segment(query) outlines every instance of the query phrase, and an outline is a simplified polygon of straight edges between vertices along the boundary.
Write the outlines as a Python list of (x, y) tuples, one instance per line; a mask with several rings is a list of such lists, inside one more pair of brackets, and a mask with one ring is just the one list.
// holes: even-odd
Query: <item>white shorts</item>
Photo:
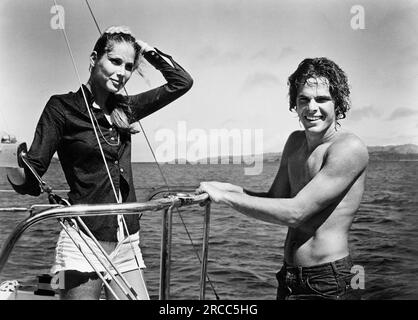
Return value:
[[(120, 242), (116, 242), (98, 241), (108, 255), (119, 272), (123, 273), (137, 269), (139, 263), (139, 268), (146, 268), (139, 245), (139, 232), (131, 235)], [(50, 271), (52, 275), (64, 270), (76, 270), (82, 272), (96, 272), (73, 242), (65, 230), (63, 229), (60, 234), (55, 251), (55, 261)], [(74, 228), (65, 223), (68, 231), (73, 239), (79, 244), (91, 263), (95, 266), (98, 271), (107, 274), (106, 270), (96, 257), (95, 254), (99, 256), (101, 261), (104, 261), (107, 268), (115, 275), (116, 272), (92, 239), (83, 233), (83, 238), (79, 234)], [(84, 237), (89, 244), (94, 249), (95, 255), (87, 245), (83, 239)], [(134, 253), (132, 249), (134, 247)], [(106, 278), (110, 276), (108, 274)], [(134, 255), (136, 255), (136, 260)]]

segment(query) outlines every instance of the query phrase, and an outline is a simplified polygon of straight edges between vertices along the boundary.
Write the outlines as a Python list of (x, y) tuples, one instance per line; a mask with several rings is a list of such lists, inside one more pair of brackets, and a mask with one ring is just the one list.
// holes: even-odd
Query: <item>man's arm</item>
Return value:
[(207, 192), (213, 201), (227, 204), (242, 213), (254, 218), (268, 222), (285, 225), (296, 228), (307, 219), (320, 212), (336, 200), (341, 198), (367, 167), (368, 159), (367, 149), (363, 143), (356, 137), (349, 137), (342, 141), (336, 142), (330, 147), (322, 168), (310, 182), (293, 198), (267, 198), (255, 197), (244, 194), (229, 192), (223, 192), (208, 183), (202, 183), (199, 190)]
[(290, 197), (290, 187), (288, 173), (288, 160), (289, 156), (294, 148), (298, 146), (298, 141), (300, 141), (300, 136), (305, 134), (301, 131), (295, 131), (289, 136), (287, 141), (284, 147), (281, 158), (278, 172), (268, 192), (254, 192), (250, 190), (243, 189), (244, 193), (250, 196), (268, 198), (286, 198)]

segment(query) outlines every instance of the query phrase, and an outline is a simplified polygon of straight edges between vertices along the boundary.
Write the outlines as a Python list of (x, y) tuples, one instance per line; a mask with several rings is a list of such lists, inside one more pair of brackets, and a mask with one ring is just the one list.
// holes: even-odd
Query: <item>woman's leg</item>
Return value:
[(60, 300), (99, 300), (101, 292), (102, 286), (102, 281), (97, 274), (93, 272), (89, 272), (85, 273), (74, 270), (69, 270), (64, 272), (65, 280), (65, 288), (60, 290)]
[[(136, 269), (123, 273), (122, 273), (124, 277), (128, 283), (135, 291), (137, 293), (138, 299), (143, 300), (149, 300), (148, 292), (146, 286), (143, 269)], [(111, 287), (114, 292), (115, 292), (119, 299), (124, 300), (128, 299), (118, 285), (113, 280), (109, 282)], [(106, 287), (106, 295), (107, 299), (112, 300), (116, 299)], [(116, 277), (123, 286), (123, 282), (118, 274)]]

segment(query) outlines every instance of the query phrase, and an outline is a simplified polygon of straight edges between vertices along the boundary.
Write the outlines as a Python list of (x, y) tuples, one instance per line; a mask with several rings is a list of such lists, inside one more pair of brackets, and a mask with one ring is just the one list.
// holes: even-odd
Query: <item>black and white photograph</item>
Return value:
[[(166, 300), (155, 312), (162, 317), (208, 315), (258, 316), (257, 301), (276, 300), (418, 300), (418, 106), (415, 97), (418, 87), (418, 2), (413, 0), (308, 1), (274, 0), (118, 0), (2, 0), (0, 6), (1, 79), (0, 136), (0, 300)], [(182, 305), (181, 300), (210, 300), (214, 305)]]

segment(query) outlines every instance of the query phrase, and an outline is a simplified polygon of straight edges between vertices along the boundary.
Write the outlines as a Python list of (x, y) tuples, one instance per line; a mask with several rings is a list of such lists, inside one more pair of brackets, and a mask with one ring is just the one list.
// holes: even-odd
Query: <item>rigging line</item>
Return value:
[[(170, 193), (171, 191), (168, 182), (158, 161), (155, 154), (148, 137), (141, 123), (138, 119), (138, 123), (145, 138), (146, 142), (153, 157), (154, 161), (157, 165), (158, 169), (166, 187)], [(194, 251), (200, 263), (202, 262), (199, 254), (195, 247), (195, 245), (188, 229), (180, 212), (176, 206), (176, 210), (181, 220), (186, 232), (190, 242), (191, 242)], [(93, 19), (100, 36), (102, 33), (101, 29), (96, 19), (88, 0), (85, 0), (86, 4)], [(217, 299), (219, 300), (219, 296), (218, 296), (211, 280), (208, 274), (206, 274), (209, 283)], [(124, 86), (124, 92), (128, 97), (128, 92)], [(144, 78), (144, 75), (137, 69), (140, 76)], [(127, 228), (125, 223), (124, 223), (125, 230)], [(124, 220), (123, 218), (123, 222), (126, 222)]]
[[(121, 197), (119, 197), (113, 182), (107, 162), (100, 141), (96, 128), (94, 124), (93, 117), (90, 109), (79, 73), (75, 61), (69, 41), (64, 27), (60, 30), (62, 30), (65, 40), (72, 62), (75, 71), (77, 76), (82, 93), (88, 114), (94, 131), (100, 152), (102, 156), (103, 160), (112, 188), (115, 198), (117, 203), (122, 203)], [(134, 256), (136, 257), (132, 242), (129, 236), (129, 232), (127, 228), (125, 223), (124, 225), (126, 228), (125, 230), (127, 234), (129, 240), (130, 246), (133, 251)], [(139, 272), (141, 272), (139, 264), (137, 259), (135, 259)], [(125, 219), (123, 215), (121, 215), (121, 220), (124, 221)], [(57, 5), (56, 0), (53, 0), (56, 7)]]
[[(123, 225), (123, 229), (124, 229), (129, 239), (130, 247), (132, 251), (140, 274), (141, 274), (141, 272), (139, 262), (137, 256), (130, 238), (129, 231), (126, 222), (125, 218), (122, 214), (121, 219)], [(96, 27), (100, 35), (102, 35), (102, 33), (98, 23), (93, 12), (88, 0), (85, 0), (86, 3), (90, 13), (94, 21)], [(121, 197), (116, 196), (116, 198), (118, 202), (122, 202)], [(127, 96), (128, 94), (125, 87), (124, 89)], [(100, 131), (100, 129), (99, 124), (97, 123), (97, 125)], [(138, 72), (143, 78), (143, 75), (138, 71)], [(112, 180), (110, 176), (109, 175), (110, 180)], [(141, 128), (143, 130), (142, 125)], [(148, 291), (147, 294), (148, 296)], [(97, 122), (97, 118), (96, 121)]]
[(102, 34), (101, 30), (95, 17), (93, 13), (89, 3), (88, 0), (85, 0), (85, 1), (87, 5), (91, 15), (93, 19), (97, 29), (98, 30), (100, 34)]
[(120, 300), (120, 299), (111, 287), (110, 285), (99, 270), (98, 269), (88, 258), (86, 252), (82, 249), (81, 245), (77, 243), (77, 242), (67, 229), (61, 218), (60, 220), (59, 218), (59, 222), (69, 237), (73, 242), (74, 244), (79, 250), (91, 266), (102, 281), (103, 283), (108, 289), (115, 298), (116, 300)]
[[(119, 204), (119, 199), (113, 181), (111, 178), (110, 171), (107, 164), (106, 160), (100, 141), (97, 131), (94, 124), (91, 112), (89, 106), (88, 102), (83, 86), (75, 61), (69, 41), (66, 33), (65, 28), (61, 28), (62, 32), (64, 36), (68, 51), (70, 55), (71, 59), (76, 75), (77, 76), (82, 93), (84, 100), (90, 119), (98, 144), (105, 166), (107, 173), (110, 179), (111, 185), (116, 199)], [(56, 0), (53, 0), (53, 1), (56, 7), (58, 5), (57, 4)]]
[[(161, 176), (169, 192), (170, 192), (169, 184), (157, 159), (148, 137), (140, 121), (138, 121), (139, 124), (145, 138), (146, 142), (153, 157), (155, 163), (156, 163)], [(95, 23), (97, 29), (100, 35), (102, 34), (101, 28), (100, 27), (96, 19), (88, 0), (85, 0), (91, 15)], [(182, 217), (177, 208), (177, 211), (189, 236), (190, 240), (192, 241), (189, 233)], [(128, 97), (128, 93), (125, 87), (124, 86), (124, 92)]]
[(82, 231), (79, 229), (78, 224), (79, 224), (86, 230), (87, 234), (102, 253), (106, 260), (107, 260), (128, 290), (128, 292), (126, 292), (124, 287), (122, 287), (117, 278), (113, 278), (112, 274), (107, 269), (105, 265), (97, 255), (91, 247), (90, 249), (91, 251), (105, 268), (106, 270), (116, 283), (122, 290), (127, 297), (129, 294), (133, 294), (134, 300), (139, 300), (137, 292), (135, 290), (128, 282), (125, 278), (122, 272), (116, 267), (111, 258), (97, 240), (82, 220), (81, 217), (77, 217), (75, 220), (73, 219), (75, 226), (78, 228), (78, 232), (83, 240), (85, 241), (86, 245), (90, 247)]
[[(89, 0), (85, 0), (86, 4), (93, 19), (96, 27), (100, 35), (102, 35), (102, 32), (100, 27), (97, 21), (90, 5), (88, 1)], [(146, 84), (150, 86), (150, 84), (148, 80), (144, 78), (146, 77), (144, 75), (137, 67), (136, 72), (145, 80)]]
[[(169, 185), (166, 179), (161, 167), (156, 158), (155, 154), (147, 136), (144, 129), (143, 130), (142, 124), (138, 121), (142, 131), (145, 137), (155, 162), (156, 163), (161, 175), (168, 190), (168, 192), (171, 192)], [(194, 252), (200, 264), (202, 261), (198, 251), (196, 247), (189, 231), (182, 215), (177, 207), (175, 209), (181, 220), (187, 235), (192, 246)], [(220, 299), (209, 276), (209, 273), (206, 273), (206, 276), (214, 294), (217, 300), (219, 300)]]
[[(153, 149), (151, 145), (147, 135), (140, 121), (138, 121), (138, 122), (143, 133), (148, 146), (151, 152), (155, 162), (157, 165), (164, 182), (169, 190), (169, 186), (164, 174), (158, 162)], [(102, 34), (102, 33), (101, 29), (93, 12), (88, 0), (85, 0), (86, 3), (90, 13), (92, 17), (96, 27), (100, 35)], [(125, 94), (128, 95), (128, 93), (125, 87), (124, 88)], [(137, 68), (138, 73), (143, 77), (145, 77), (140, 73)]]

